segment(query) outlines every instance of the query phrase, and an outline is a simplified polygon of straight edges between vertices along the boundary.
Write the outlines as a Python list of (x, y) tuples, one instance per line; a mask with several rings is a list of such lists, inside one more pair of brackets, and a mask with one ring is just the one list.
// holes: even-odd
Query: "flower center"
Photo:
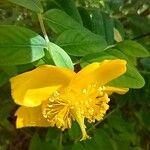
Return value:
[(43, 108), (42, 106), (43, 112), (42, 110), (44, 118), (46, 118), (48, 122), (49, 122), (51, 126), (55, 126), (56, 125), (57, 127), (62, 129), (63, 130), (67, 128), (71, 128), (71, 117), (70, 108), (71, 110), (70, 104), (65, 101), (65, 100), (61, 98), (60, 94), (57, 90), (56, 92), (54, 92), (52, 96), (44, 103), (43, 104)]
[(82, 100), (81, 98), (81, 100), (77, 102), (81, 112), (85, 117), (86, 118), (87, 118), (89, 122), (95, 122), (95, 120), (96, 120), (100, 121), (99, 120), (103, 119), (104, 115), (108, 109), (109, 107), (108, 103), (110, 99), (109, 100), (108, 95), (105, 91), (105, 87), (103, 86), (97, 88), (97, 86), (95, 85), (91, 85), (86, 88), (82, 90), (82, 94), (84, 95)]
[(57, 91), (52, 94), (47, 101), (44, 102), (42, 106), (42, 111), (44, 118), (46, 118), (50, 125), (51, 126), (55, 126), (62, 129), (63, 130), (67, 128), (71, 128), (71, 120), (76, 120), (79, 124), (82, 131), (83, 136), (83, 140), (84, 139), (88, 137), (85, 130), (84, 119), (85, 117), (90, 122), (95, 122), (95, 120), (101, 120), (109, 107), (107, 103), (109, 102), (108, 94), (105, 91), (105, 87), (99, 87), (98, 89), (96, 85), (91, 85), (86, 88), (81, 90), (72, 89), (74, 90), (65, 89), (64, 91)]

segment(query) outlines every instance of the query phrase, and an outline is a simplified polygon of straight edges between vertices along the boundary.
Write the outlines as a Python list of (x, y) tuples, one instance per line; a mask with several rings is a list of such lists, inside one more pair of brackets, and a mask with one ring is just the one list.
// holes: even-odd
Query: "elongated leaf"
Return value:
[(0, 66), (0, 67), (2, 71), (0, 71), (0, 86), (2, 86), (8, 82), (10, 77), (17, 75), (17, 71), (18, 71), (16, 66)]
[(71, 150), (85, 150), (84, 146), (80, 143), (75, 143), (72, 148)]
[(92, 20), (91, 18), (92, 24), (92, 30), (93, 32), (102, 36), (105, 37), (105, 27), (103, 19), (103, 15), (102, 15), (101, 11), (98, 10), (100, 9), (95, 9), (97, 10), (92, 10)]
[(150, 70), (150, 58), (148, 57), (149, 58), (144, 58), (140, 60), (140, 62), (144, 68)]
[(29, 149), (30, 150), (42, 150), (42, 142), (38, 134), (36, 133), (35, 133), (32, 138), (30, 142)]
[[(14, 126), (12, 125), (8, 119), (10, 117), (10, 113), (11, 113), (14, 107), (11, 102), (11, 101), (6, 98), (6, 95), (8, 95), (8, 91), (7, 93), (4, 92), (4, 88), (2, 89), (1, 90), (2, 94), (1, 92), (0, 103), (0, 109), (1, 107), (0, 112), (0, 121), (1, 127), (3, 127), (8, 130), (10, 131), (14, 130)], [(1, 132), (1, 139), (5, 139), (7, 137), (8, 140), (8, 133), (7, 135), (5, 131), (4, 133), (2, 129)], [(1, 149), (1, 145), (0, 143), (0, 147)]]
[(113, 143), (110, 136), (109, 137), (109, 133), (108, 135), (106, 131), (105, 133), (105, 130), (101, 129), (97, 129), (96, 131), (95, 129), (94, 140), (97, 145), (97, 148), (95, 149), (109, 150), (114, 150)]
[(73, 0), (65, 0), (65, 3), (64, 0), (54, 0), (58, 2), (56, 3), (59, 3), (65, 12), (73, 18), (78, 22), (82, 24), (82, 20), (77, 8), (75, 4), (75, 1)]
[(71, 139), (78, 139), (76, 138), (80, 137), (80, 130), (78, 124), (75, 122), (73, 122), (73, 123), (70, 130), (69, 129), (68, 133)]
[(144, 86), (145, 84), (144, 78), (141, 76), (137, 69), (129, 64), (127, 64), (127, 72), (123, 75), (116, 79), (110, 82), (109, 85), (121, 87), (136, 88), (140, 88)]
[(25, 64), (36, 61), (44, 56), (44, 53), (43, 48), (47, 47), (46, 46), (45, 41), (41, 36), (34, 32), (28, 29), (20, 27), (8, 25), (8, 26), (3, 25), (1, 26), (0, 27), (0, 65), (12, 65)]
[(69, 68), (73, 70), (73, 64), (71, 59), (67, 53), (61, 48), (55, 44), (53, 43), (49, 43), (48, 47), (48, 51), (49, 51), (52, 58), (55, 64), (58, 66)]
[(24, 7), (36, 12), (40, 13), (44, 11), (43, 10), (42, 6), (40, 2), (40, 0), (8, 0), (11, 2)]
[(80, 13), (81, 19), (82, 17), (83, 26), (91, 31), (92, 29), (92, 24), (90, 16), (90, 14), (87, 9), (86, 9), (83, 7), (79, 7), (78, 9)]
[(67, 14), (65, 12), (58, 9), (52, 9), (48, 11), (44, 14), (44, 19), (48, 25), (54, 32), (59, 34), (66, 30), (71, 29), (78, 29), (83, 28), (83, 26), (77, 22)]
[(56, 43), (61, 47), (68, 53), (71, 55), (76, 56), (84, 56), (84, 55), (92, 53), (97, 52), (103, 51), (106, 47), (106, 41), (101, 37), (97, 35), (92, 33), (92, 32), (85, 30), (68, 30), (64, 32), (57, 38)]
[(0, 72), (0, 88), (2, 86), (8, 81), (9, 77), (5, 72)]
[(106, 150), (116, 150), (113, 147), (113, 142), (107, 133), (102, 129), (97, 129), (94, 133), (94, 135), (92, 135), (92, 139), (90, 140), (85, 141), (87, 142), (78, 142), (74, 143), (73, 148), (72, 146), (72, 150), (101, 150), (99, 149)]
[(98, 9), (93, 9), (91, 12), (92, 17), (91, 22), (92, 20), (92, 31), (97, 34), (99, 34), (99, 35), (104, 37), (108, 43), (109, 44), (113, 44), (114, 40), (114, 36), (113, 27), (114, 29), (113, 19), (109, 17), (109, 15), (103, 12), (102, 12)]
[(140, 44), (134, 41), (127, 40), (122, 42), (121, 42), (116, 45), (116, 49), (117, 48), (124, 53), (131, 56), (136, 57), (146, 57), (150, 56), (150, 53)]
[(145, 17), (137, 15), (128, 15), (128, 18), (133, 25), (139, 29), (140, 29), (139, 35), (140, 34), (142, 30), (143, 33), (147, 33), (150, 32), (150, 19), (147, 17)]
[(94, 34), (80, 24), (74, 20), (68, 15), (64, 12), (60, 10), (56, 9), (53, 9), (45, 13), (45, 19), (48, 24), (53, 31), (61, 35), (57, 38), (56, 43), (61, 47), (68, 53), (71, 55), (78, 56), (82, 56), (90, 53), (97, 52), (104, 50), (106, 47), (107, 46), (105, 40), (101, 37), (97, 35)]
[(140, 88), (144, 86), (145, 82), (143, 78), (139, 73), (138, 71), (132, 64), (129, 60), (126, 55), (125, 55), (121, 52), (117, 50), (113, 49), (110, 50), (107, 50), (103, 52), (99, 53), (97, 53), (89, 55), (86, 56), (81, 59), (81, 63), (82, 67), (84, 65), (90, 64), (90, 63), (98, 61), (98, 62), (102, 61), (106, 59), (118, 59), (118, 58), (127, 60), (128, 64), (127, 62), (127, 70), (125, 74), (114, 80), (107, 84), (114, 86), (122, 87), (133, 88)]
[(113, 29), (114, 25), (112, 17), (111, 19), (108, 14), (103, 13), (102, 16), (103, 14), (103, 19), (105, 31), (105, 36), (106, 40), (108, 43), (110, 45), (114, 43), (114, 34)]

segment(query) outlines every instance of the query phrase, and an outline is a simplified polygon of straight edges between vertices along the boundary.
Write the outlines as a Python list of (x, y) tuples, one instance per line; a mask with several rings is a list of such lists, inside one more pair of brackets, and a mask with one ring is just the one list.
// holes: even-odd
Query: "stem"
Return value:
[(39, 13), (38, 16), (39, 21), (42, 32), (45, 39), (48, 44), (50, 41), (46, 32), (45, 26), (44, 25), (43, 18), (41, 13)]
[(145, 37), (150, 36), (150, 32), (148, 33), (146, 33), (133, 38), (132, 40), (137, 40)]

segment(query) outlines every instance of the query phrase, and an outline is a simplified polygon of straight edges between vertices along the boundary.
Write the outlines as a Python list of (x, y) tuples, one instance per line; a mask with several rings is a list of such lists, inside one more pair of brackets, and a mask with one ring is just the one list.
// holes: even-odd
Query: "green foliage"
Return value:
[(81, 59), (81, 65), (84, 66), (89, 64), (93, 62), (97, 62), (102, 61), (106, 59), (118, 59), (116, 58), (124, 59), (128, 62), (127, 65), (127, 70), (125, 74), (118, 78), (110, 82), (109, 85), (121, 87), (135, 88), (139, 88), (143, 87), (145, 82), (143, 78), (139, 73), (127, 56), (128, 55), (126, 55), (117, 49), (107, 49), (109, 50), (105, 50), (104, 52), (87, 55)]
[(136, 68), (129, 64), (127, 66), (127, 72), (122, 76), (117, 79), (114, 80), (109, 83), (109, 85), (121, 87), (134, 88), (140, 88), (144, 86), (145, 84), (144, 78), (140, 75)]
[(32, 138), (30, 142), (29, 150), (42, 150), (42, 143), (38, 134), (36, 133), (35, 133)]
[(44, 19), (48, 25), (53, 31), (54, 32), (58, 34), (59, 34), (65, 31), (65, 30), (72, 29), (81, 29), (79, 28), (83, 29), (83, 26), (75, 20), (70, 16), (63, 11), (58, 9), (50, 9), (52, 10), (48, 10), (44, 15)]
[(0, 65), (12, 65), (25, 64), (36, 61), (44, 56), (44, 53), (43, 48), (47, 47), (46, 46), (46, 43), (44, 39), (41, 36), (34, 32), (28, 29), (11, 25), (1, 25), (0, 28)]
[(146, 57), (150, 56), (150, 53), (140, 44), (134, 41), (131, 41), (128, 40), (121, 42), (116, 45), (116, 49), (117, 48), (127, 55), (129, 55), (133, 57)]
[(38, 13), (44, 12), (43, 11), (43, 10), (40, 0), (31, 0), (33, 1), (25, 0), (8, 0), (11, 2), (19, 5), (29, 9)]
[(50, 42), (49, 44), (48, 42), (48, 51), (51, 56), (52, 57), (54, 62), (57, 66), (64, 67), (68, 68), (73, 70), (73, 65), (72, 61), (67, 53), (61, 48), (55, 44)]
[(80, 23), (82, 24), (82, 20), (80, 15), (78, 11), (78, 7), (77, 9), (76, 4), (74, 0), (66, 0), (64, 4), (64, 0), (57, 0), (52, 2), (56, 3), (62, 10), (63, 10), (70, 16)]
[(95, 33), (100, 35), (101, 36), (105, 38), (109, 45), (113, 44), (114, 42), (114, 32), (113, 30), (114, 26), (113, 19), (109, 17), (109, 15), (101, 11), (99, 10), (101, 9), (94, 9), (91, 11), (92, 19), (91, 18), (92, 26), (92, 31)]
[(84, 56), (84, 55), (96, 52), (103, 51), (106, 47), (107, 46), (105, 40), (101, 37), (90, 32), (91, 31), (83, 30), (75, 30), (71, 29), (73, 30), (67, 30), (60, 34), (56, 40), (56, 43), (62, 47), (68, 54), (75, 56)]
[[(150, 29), (149, 10), (150, 2), (146, 0), (139, 1), (135, 0), (48, 0), (10, 0), (6, 1), (0, 0), (0, 150), (13, 149), (20, 150), (47, 150), (51, 149), (58, 150), (121, 150), (150, 150), (150, 125), (149, 114), (150, 80)], [(86, 121), (87, 131), (92, 138), (90, 140), (80, 141), (80, 129), (77, 123), (73, 121), (71, 129), (62, 132), (58, 129), (54, 128), (31, 128), (15, 129), (15, 122), (16, 118), (14, 115), (18, 107), (13, 103), (10, 92), (11, 90), (9, 80), (11, 77), (32, 69), (40, 65), (49, 64), (76, 70), (79, 71), (80, 69), (93, 62), (100, 62), (106, 59), (125, 59), (127, 62), (127, 72), (122, 76), (110, 82), (109, 85), (130, 88), (130, 90), (125, 96), (111, 95), (110, 108), (102, 121), (90, 124)]]

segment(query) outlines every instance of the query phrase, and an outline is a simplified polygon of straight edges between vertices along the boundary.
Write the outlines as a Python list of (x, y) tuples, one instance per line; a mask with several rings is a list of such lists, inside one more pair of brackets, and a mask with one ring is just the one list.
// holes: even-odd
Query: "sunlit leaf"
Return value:
[(102, 37), (92, 33), (92, 32), (85, 30), (68, 30), (64, 32), (57, 38), (56, 43), (61, 47), (68, 53), (71, 55), (76, 56), (83, 56), (87, 54), (103, 51), (106, 47), (107, 46), (106, 42)]
[(44, 52), (43, 50), (46, 46), (45, 40), (39, 35), (36, 33), (26, 28), (21, 27), (17, 26), (8, 25), (1, 25), (0, 28), (0, 65), (12, 65), (25, 64), (36, 61), (44, 56)]

